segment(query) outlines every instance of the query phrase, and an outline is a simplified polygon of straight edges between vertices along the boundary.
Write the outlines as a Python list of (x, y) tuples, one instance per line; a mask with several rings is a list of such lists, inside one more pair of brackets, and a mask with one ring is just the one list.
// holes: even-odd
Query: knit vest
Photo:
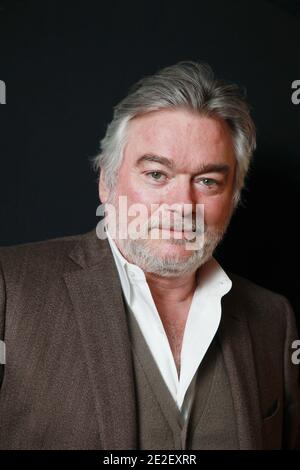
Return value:
[(133, 314), (126, 305), (129, 330), (132, 348), (132, 354), (134, 373), (137, 411), (138, 443), (138, 449), (185, 450), (239, 449), (236, 424), (230, 387), (222, 354), (217, 336), (215, 336), (199, 366), (191, 385), (186, 395), (192, 393), (193, 399), (185, 421), (158, 368), (136, 320)]

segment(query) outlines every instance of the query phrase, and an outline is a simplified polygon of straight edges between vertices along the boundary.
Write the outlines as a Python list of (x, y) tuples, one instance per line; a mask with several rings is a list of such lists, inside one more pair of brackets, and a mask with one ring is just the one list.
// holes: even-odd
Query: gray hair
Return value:
[(185, 61), (172, 66), (167, 67), (150, 76), (145, 77), (140, 80), (130, 89), (129, 93), (119, 104), (115, 106), (113, 118), (107, 128), (105, 136), (101, 141), (101, 152), (92, 159), (93, 168), (97, 171), (103, 169), (107, 187), (113, 191), (119, 168), (122, 162), (124, 145), (126, 141), (129, 122), (135, 117), (155, 110), (181, 108), (187, 109), (205, 116), (220, 118), (227, 122), (231, 131), (237, 164), (236, 171), (233, 203), (236, 208), (240, 200), (240, 196), (253, 152), (256, 146), (256, 136), (255, 127), (250, 115), (250, 108), (246, 100), (246, 93), (238, 85), (215, 78), (213, 71), (208, 64)]

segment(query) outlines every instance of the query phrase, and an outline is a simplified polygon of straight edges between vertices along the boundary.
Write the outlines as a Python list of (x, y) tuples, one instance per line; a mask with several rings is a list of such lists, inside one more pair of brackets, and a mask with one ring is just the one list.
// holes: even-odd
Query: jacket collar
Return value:
[(121, 287), (118, 280), (118, 275), (106, 241), (98, 240), (95, 230), (83, 236), (75, 246), (69, 256), (77, 265), (75, 270), (63, 275), (71, 298), (83, 346), (88, 371), (94, 394), (96, 409), (102, 447), (106, 449), (135, 449), (137, 445), (136, 426), (136, 414), (133, 373), (131, 358), (131, 349)]
[(259, 392), (255, 367), (255, 358), (251, 338), (250, 331), (247, 320), (247, 313), (239, 298), (241, 294), (233, 279), (233, 288), (227, 295), (222, 298), (222, 307), (223, 313), (217, 334), (221, 345), (224, 360), (231, 388), (233, 403), (235, 411), (240, 450), (258, 450), (262, 448), (261, 410), (260, 409)]

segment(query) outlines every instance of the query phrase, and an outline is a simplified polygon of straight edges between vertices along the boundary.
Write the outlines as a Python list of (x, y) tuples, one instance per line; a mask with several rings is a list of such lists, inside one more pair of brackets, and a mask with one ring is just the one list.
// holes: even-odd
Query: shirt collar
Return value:
[(143, 270), (138, 266), (127, 261), (122, 254), (114, 241), (107, 230), (106, 231), (108, 239), (115, 261), (119, 274), (121, 282), (125, 297), (130, 305), (132, 298), (132, 287), (134, 283), (139, 282), (146, 282), (146, 278)]
[[(232, 286), (232, 281), (215, 258), (211, 257), (197, 272), (197, 290), (203, 292), (204, 289), (207, 295), (216, 295), (220, 298), (228, 292), (229, 292)], [(130, 305), (132, 298), (132, 291), (133, 285), (137, 282), (147, 282), (144, 272), (140, 267), (127, 261), (124, 257), (111, 237), (108, 231), (106, 231), (109, 243), (116, 263), (125, 297)]]

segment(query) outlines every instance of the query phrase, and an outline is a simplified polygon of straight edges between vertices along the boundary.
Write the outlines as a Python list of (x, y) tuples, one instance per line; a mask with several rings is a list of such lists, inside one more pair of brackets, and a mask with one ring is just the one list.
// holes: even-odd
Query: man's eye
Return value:
[(218, 184), (219, 183), (215, 180), (210, 178), (203, 178), (199, 180), (197, 180), (206, 186), (208, 187), (211, 186)]
[(157, 171), (153, 171), (145, 174), (148, 176), (151, 176), (151, 178), (157, 181), (162, 180), (165, 175), (161, 172)]

